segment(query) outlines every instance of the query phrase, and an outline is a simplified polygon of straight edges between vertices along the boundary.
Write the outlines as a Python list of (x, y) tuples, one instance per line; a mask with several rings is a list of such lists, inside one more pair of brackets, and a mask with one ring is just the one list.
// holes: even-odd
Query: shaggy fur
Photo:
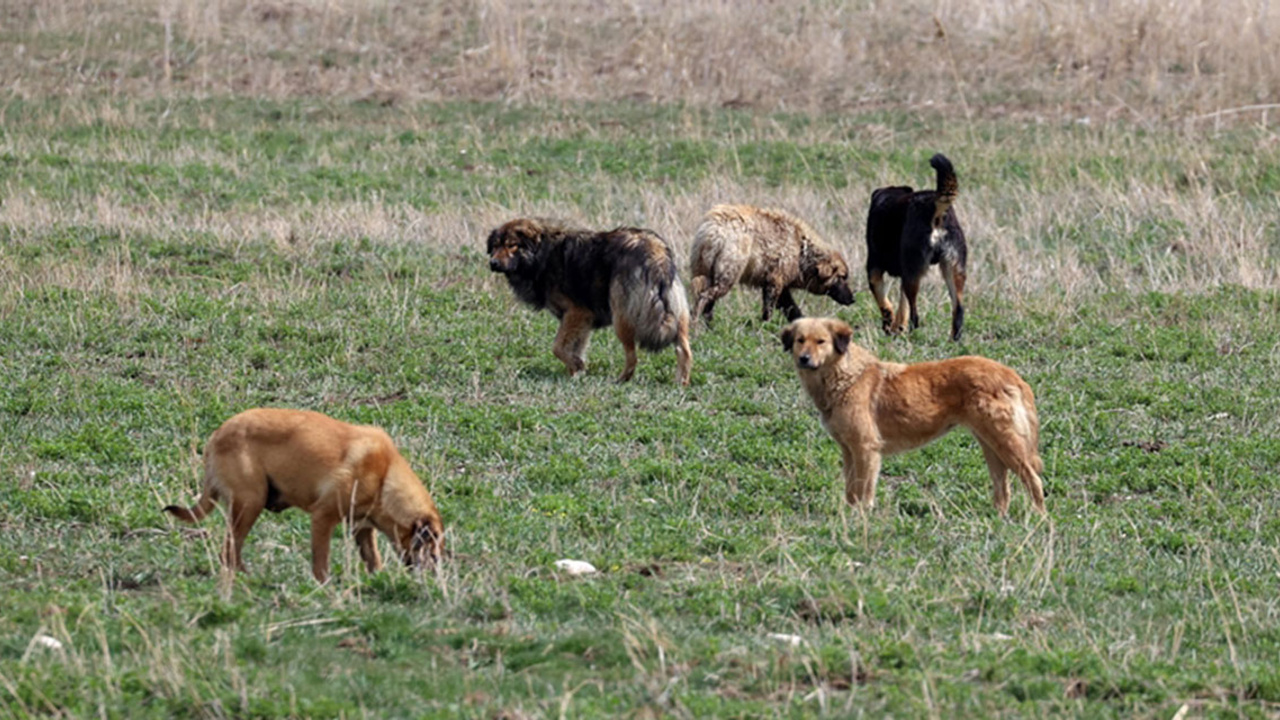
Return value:
[(627, 355), (620, 382), (630, 380), (637, 364), (636, 345), (654, 352), (674, 343), (677, 356), (676, 382), (687, 386), (692, 368), (688, 304), (673, 253), (665, 240), (651, 230), (624, 227), (602, 232), (570, 228), (546, 220), (515, 219), (490, 232), (487, 243), (491, 271), (503, 273), (518, 299), (537, 309), (547, 309), (561, 321), (552, 352), (564, 363), (571, 377), (586, 368), (586, 351), (592, 330), (612, 325)]
[[(884, 187), (873, 191), (867, 223), (867, 271), (869, 286), (880, 310), (883, 328), (886, 333), (897, 334), (907, 330), (909, 308), (909, 328), (914, 329), (919, 326), (917, 298), (922, 278), (930, 265), (938, 265), (950, 295), (952, 306), (951, 340), (960, 340), (964, 319), (963, 295), (966, 276), (967, 247), (963, 231), (952, 207), (959, 186), (952, 164), (942, 154), (936, 154), (929, 162), (936, 171), (936, 189), (915, 191), (905, 186)], [(884, 290), (885, 274), (901, 278), (901, 295), (896, 313)]]
[(277, 513), (294, 506), (311, 514), (312, 572), (317, 581), (324, 583), (328, 575), (331, 535), (337, 524), (348, 521), (366, 567), (371, 573), (382, 566), (373, 531), (385, 533), (408, 566), (421, 566), (439, 560), (444, 548), (443, 523), (432, 497), (397, 450), (389, 436), (377, 427), (351, 425), (312, 411), (260, 408), (234, 415), (212, 434), (204, 450), (204, 487), (195, 507), (167, 506), (164, 511), (185, 522), (198, 523), (220, 502), (225, 506), (229, 527), (222, 554), (223, 567), (244, 571), (241, 550), (251, 528), (264, 509)]
[(873, 354), (851, 342), (852, 329), (835, 318), (805, 318), (792, 323), (781, 332), (782, 346), (792, 354), (799, 377), (818, 409), (823, 426), (842, 449), (846, 501), (871, 508), (883, 457), (926, 445), (959, 425), (968, 428), (981, 446), (993, 485), (994, 502), (1001, 516), (1007, 513), (1010, 497), (1007, 470), (1012, 470), (1020, 479), (1038, 512), (1044, 513), (1044, 495), (1040, 476), (1043, 466), (1037, 450), (1039, 426), (1032, 390), (1014, 370), (989, 359), (971, 356), (907, 365), (879, 361)]
[(703, 317), (711, 325), (715, 303), (738, 283), (762, 289), (762, 319), (768, 321), (774, 307), (781, 309), (790, 321), (803, 315), (791, 294), (792, 289), (803, 289), (815, 294), (826, 295), (844, 306), (853, 303), (854, 294), (848, 284), (848, 266), (842, 254), (831, 247), (805, 222), (783, 211), (749, 206), (724, 204), (712, 207), (697, 229), (691, 253), (691, 286), (695, 302), (694, 317)]

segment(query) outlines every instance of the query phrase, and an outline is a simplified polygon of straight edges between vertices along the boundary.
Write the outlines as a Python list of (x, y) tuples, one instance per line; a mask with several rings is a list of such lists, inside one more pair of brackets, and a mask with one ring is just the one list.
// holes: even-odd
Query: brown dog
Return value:
[(791, 294), (791, 289), (803, 289), (815, 294), (826, 295), (844, 306), (853, 303), (854, 295), (848, 284), (848, 266), (842, 254), (831, 247), (805, 222), (783, 211), (743, 205), (715, 205), (706, 215), (696, 232), (691, 254), (691, 287), (695, 302), (694, 318), (703, 317), (710, 326), (715, 303), (737, 284), (762, 288), (762, 319), (767, 322), (774, 307), (781, 309), (790, 321), (803, 315)]
[(260, 408), (236, 414), (213, 433), (204, 450), (204, 488), (196, 505), (190, 509), (171, 505), (164, 510), (189, 524), (202, 520), (220, 500), (224, 504), (230, 525), (222, 554), (222, 565), (244, 571), (241, 552), (246, 536), (264, 508), (276, 513), (295, 506), (312, 515), (311, 540), (313, 576), (322, 584), (328, 576), (331, 531), (344, 520), (350, 523), (361, 557), (370, 573), (382, 567), (373, 532), (381, 531), (393, 542), (406, 565), (419, 567), (439, 559), (443, 551), (443, 523), (433, 499), (384, 431), (376, 427), (351, 425), (312, 411)]
[(1013, 469), (1028, 492), (1037, 511), (1044, 513), (1044, 494), (1039, 474), (1043, 466), (1037, 450), (1039, 427), (1032, 390), (1013, 369), (986, 358), (971, 356), (908, 365), (884, 362), (851, 341), (852, 329), (844, 322), (831, 318), (805, 318), (789, 324), (780, 335), (784, 347), (794, 358), (800, 380), (818, 408), (823, 426), (842, 448), (846, 501), (871, 507), (883, 455), (891, 455), (928, 444), (958, 425), (966, 426), (980, 443), (993, 484), (994, 502), (1001, 515), (1006, 515), (1010, 498), (1007, 471)]

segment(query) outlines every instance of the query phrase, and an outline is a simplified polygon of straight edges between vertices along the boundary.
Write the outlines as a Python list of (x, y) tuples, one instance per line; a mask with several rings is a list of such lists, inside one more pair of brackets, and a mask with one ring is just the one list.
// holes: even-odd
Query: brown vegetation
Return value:
[(365, 99), (382, 103), (450, 99), (546, 100), (631, 99), (808, 111), (853, 111), (881, 106), (940, 107), (972, 115), (1036, 114), (1138, 119), (1258, 117), (1280, 98), (1279, 10), (1264, 1), (1226, 0), (1179, 3), (1153, 0), (1105, 0), (1047, 3), (1024, 0), (948, 0), (941, 2), (722, 2), (718, 0), (609, 2), (570, 0), (415, 2), (367, 0), (11, 0), (0, 11), (0, 73), (7, 91), (18, 96), (106, 94), (234, 94), (274, 98), (311, 95)]

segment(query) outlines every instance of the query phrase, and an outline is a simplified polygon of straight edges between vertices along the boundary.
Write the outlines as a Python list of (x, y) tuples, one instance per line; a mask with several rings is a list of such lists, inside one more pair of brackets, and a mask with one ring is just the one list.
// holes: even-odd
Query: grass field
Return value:
[[(4, 121), (0, 352), (4, 441), (0, 457), (0, 682), (8, 714), (255, 716), (657, 714), (693, 715), (1170, 715), (1185, 704), (1197, 714), (1272, 716), (1280, 707), (1277, 492), (1280, 350), (1274, 147), (1249, 129), (1213, 138), (977, 123), (960, 132), (923, 117), (770, 116), (645, 106), (424, 106), (418, 113), (343, 103), (193, 102), (178, 104), (10, 104)], [(634, 383), (615, 385), (622, 351), (608, 332), (596, 337), (587, 376), (570, 381), (549, 351), (554, 319), (519, 308), (482, 256), (486, 229), (514, 213), (554, 213), (594, 224), (646, 222), (686, 249), (699, 212), (717, 197), (780, 201), (803, 212), (860, 263), (858, 232), (868, 188), (885, 179), (928, 182), (925, 148), (946, 148), (958, 165), (973, 251), (969, 330), (959, 348), (945, 341), (946, 301), (939, 279), (929, 281), (923, 328), (908, 339), (883, 339), (868, 295), (849, 308), (802, 298), (810, 313), (836, 313), (859, 326), (857, 340), (891, 359), (915, 361), (974, 351), (1013, 365), (1038, 390), (1050, 518), (1033, 517), (1021, 493), (1007, 522), (995, 517), (979, 449), (963, 433), (887, 463), (878, 507), (865, 518), (841, 505), (838, 452), (822, 430), (775, 337), (781, 323), (759, 324), (754, 294), (730, 295), (717, 328), (696, 337), (693, 387), (673, 387), (673, 353), (644, 356)], [(216, 573), (217, 521), (195, 532), (170, 525), (158, 508), (194, 495), (202, 440), (228, 415), (255, 404), (305, 407), (388, 428), (439, 499), (455, 555), (437, 576), (358, 572), (351, 543), (340, 545), (338, 579), (320, 588), (308, 577), (307, 518), (296, 512), (260, 521), (246, 551), (252, 573), (230, 582)], [(591, 579), (564, 578), (551, 565), (559, 557), (588, 559), (604, 571)], [(879, 143), (862, 141), (870, 125), (890, 128)], [(34, 644), (40, 633), (62, 641), (61, 651)], [(769, 633), (800, 636), (794, 647)]]
[[(863, 103), (862, 75), (833, 95), (821, 91), (844, 66), (823, 52), (863, 19), (903, 28), (930, 14), (913, 3), (897, 20), (860, 4), (816, 3), (780, 30), (763, 22), (769, 3), (718, 25), (703, 22), (722, 4), (693, 2), (686, 16), (602, 10), (573, 38), (535, 16), (555, 4), (434, 4), (400, 15), (378, 2), (284, 3), (150, 4), (14, 2), (0, 35), (0, 351), (0, 717), (958, 717), (1280, 717), (1280, 135), (1264, 115), (1232, 112), (1218, 128), (1202, 114), (1268, 100), (1274, 58), (1257, 53), (1278, 21), (1225, 4), (1177, 16), (1126, 0), (1092, 40), (1065, 10), (1041, 36), (1035, 10), (1007, 1), (1004, 14), (966, 14), (967, 2), (943, 4), (951, 68), (913, 77)], [(635, 223), (657, 229), (685, 256), (700, 214), (720, 200), (777, 205), (802, 215), (861, 268), (866, 202), (874, 186), (932, 183), (927, 158), (942, 150), (956, 163), (971, 263), (965, 341), (949, 343), (947, 295), (936, 273), (926, 280), (921, 330), (889, 340), (859, 274), (854, 306), (798, 295), (809, 314), (836, 314), (856, 326), (855, 340), (888, 359), (911, 362), (974, 352), (1015, 367), (1037, 391), (1049, 517), (1037, 517), (1017, 487), (1008, 520), (995, 515), (980, 450), (964, 432), (886, 462), (876, 508), (866, 515), (843, 504), (839, 460), (777, 339), (782, 321), (759, 322), (757, 294), (736, 290), (717, 309), (717, 327), (695, 336), (692, 386), (674, 387), (674, 352), (643, 355), (634, 381), (616, 385), (623, 352), (610, 330), (596, 334), (586, 375), (570, 380), (550, 351), (555, 319), (520, 307), (483, 256), (486, 232), (515, 215), (550, 215), (598, 227)], [(159, 510), (197, 493), (202, 443), (227, 416), (253, 405), (301, 407), (387, 428), (432, 491), (445, 518), (452, 557), (436, 573), (363, 572), (349, 540), (335, 541), (335, 579), (320, 587), (310, 577), (308, 518), (297, 511), (262, 518), (247, 542), (248, 575), (219, 574), (220, 520), (180, 528)], [(680, 67), (714, 67), (732, 52), (734, 33), (757, 33), (784, 77), (680, 76)], [(1042, 37), (1061, 68), (999, 75), (993, 48), (1039, 58)], [(871, 76), (911, 48), (888, 41), (863, 47)], [(931, 94), (957, 88), (958, 67), (974, 69), (963, 104), (932, 105)], [(553, 567), (558, 558), (588, 559), (601, 573), (572, 579)], [(396, 53), (444, 26), (435, 54)], [(1089, 75), (1099, 59), (1124, 57), (1128, 74)], [(647, 42), (609, 46), (615, 24)], [(603, 47), (628, 61), (593, 71)], [(1235, 45), (1196, 45), (1240, 31)]]

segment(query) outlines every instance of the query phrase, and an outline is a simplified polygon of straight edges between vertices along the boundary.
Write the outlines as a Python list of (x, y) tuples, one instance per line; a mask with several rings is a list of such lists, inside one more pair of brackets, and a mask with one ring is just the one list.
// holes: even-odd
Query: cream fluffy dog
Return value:
[(709, 326), (712, 321), (715, 303), (737, 284), (762, 288), (762, 319), (768, 321), (775, 306), (783, 311), (788, 320), (794, 320), (803, 314), (791, 294), (792, 289), (803, 289), (815, 294), (826, 295), (844, 306), (852, 303), (855, 295), (848, 284), (848, 266), (842, 254), (830, 246), (805, 222), (783, 211), (744, 205), (721, 204), (711, 208), (697, 229), (691, 252), (691, 287), (695, 303), (694, 318), (704, 317)]

